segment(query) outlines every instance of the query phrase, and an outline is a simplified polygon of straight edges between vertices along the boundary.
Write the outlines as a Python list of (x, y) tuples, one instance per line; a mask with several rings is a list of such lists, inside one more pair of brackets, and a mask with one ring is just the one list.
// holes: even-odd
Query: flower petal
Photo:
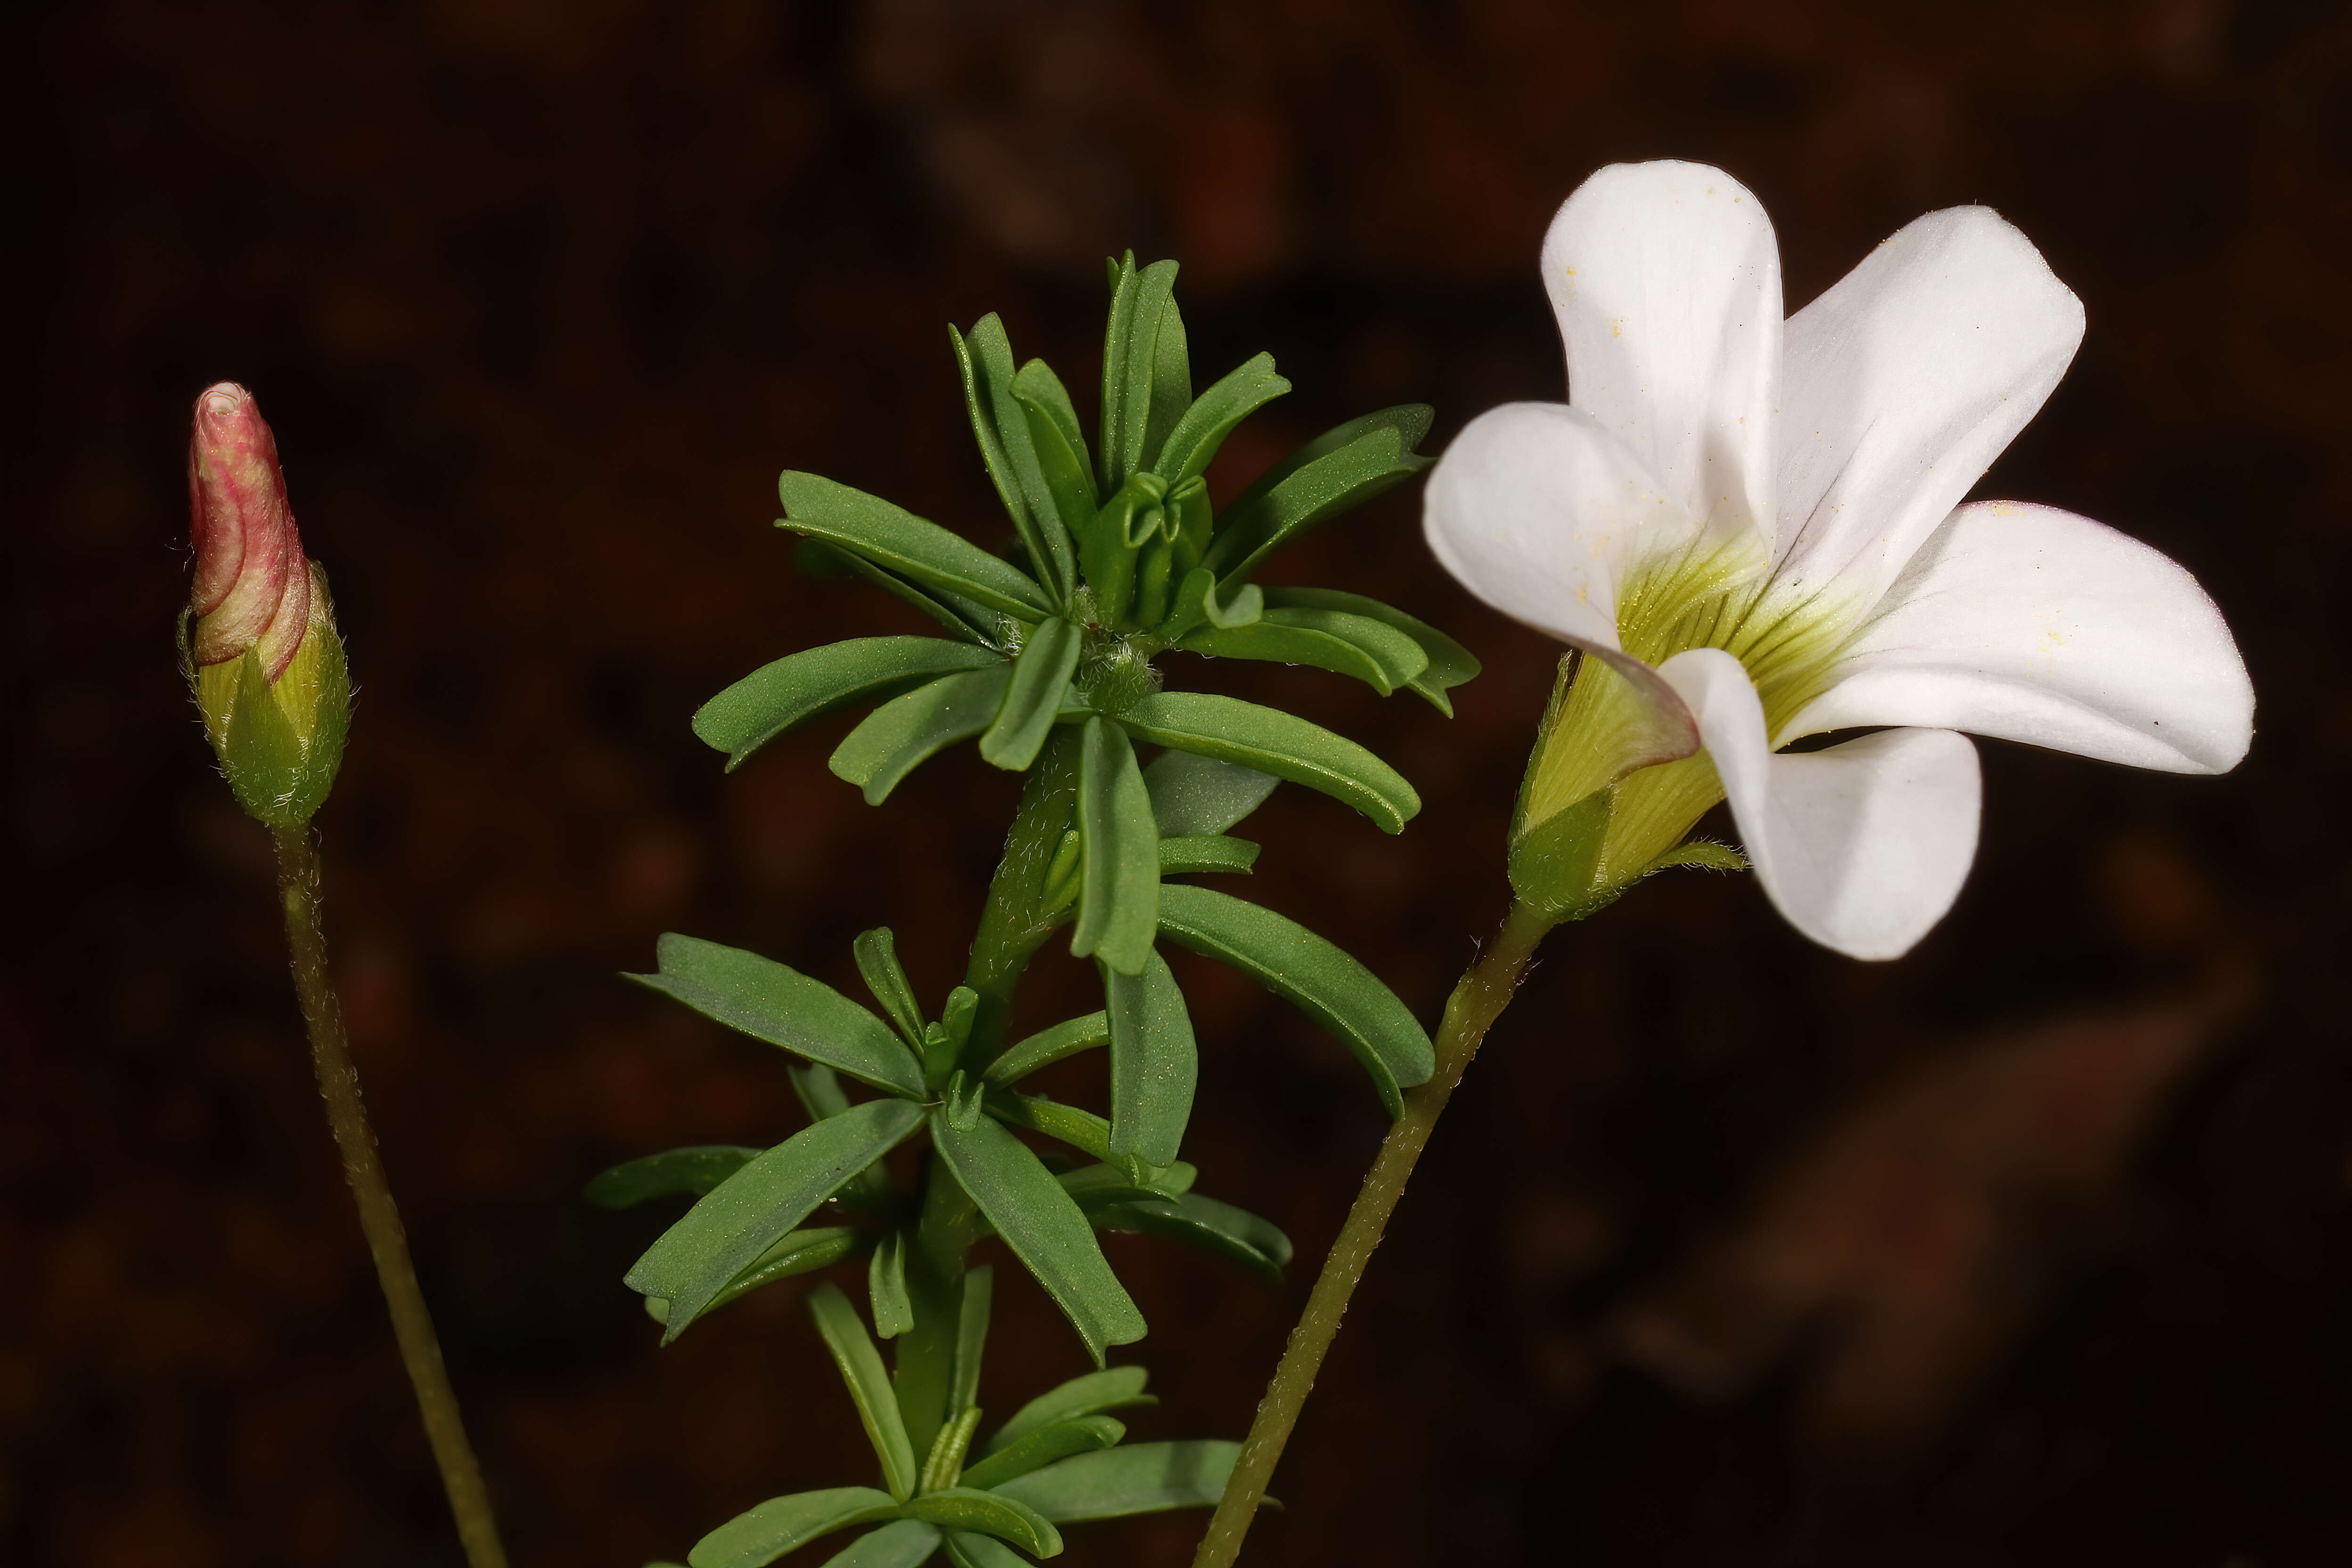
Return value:
[(2053, 508), (1988, 501), (1959, 508), (1913, 558), (1856, 642), (1838, 683), (1795, 717), (1781, 738), (1862, 725), (1923, 725), (1972, 731), (2132, 765), (2179, 773), (2221, 773), (2237, 764), (2251, 743), (2253, 695), (2246, 669), (2220, 612), (2188, 572), (2154, 549), (2095, 521)]
[(1773, 227), (1755, 195), (1722, 171), (1693, 163), (1658, 162), (1604, 167), (1581, 184), (1555, 216), (1542, 248), (1542, 270), (1566, 346), (1570, 401), (1641, 458), (1680, 508), (1726, 535), (1753, 528), (1770, 544), (1773, 524), (1774, 416), (1782, 326), (1780, 264)]
[(1988, 207), (1961, 207), (1931, 213), (1906, 226), (1786, 325), (1779, 442), (1779, 496), (1783, 578), (1818, 588), (1843, 575), (1867, 607), (2041, 406), (2062, 377), (2083, 335), (2083, 308), (2021, 234)]
[(1742, 665), (1721, 649), (1696, 649), (1670, 658), (1659, 670), (1688, 703), (1724, 786), (1745, 847), (1769, 896), (1790, 923), (1816, 942), (1859, 959), (1890, 959), (1907, 952), (1951, 907), (1973, 858), (1979, 816), (1980, 776), (1973, 746), (1965, 736), (1943, 730), (1894, 729), (1813, 753), (1774, 755), (1767, 747), (1761, 705)]
[(1522, 403), (1503, 405), (1478, 416), (1451, 443), (1430, 476), (1424, 493), (1424, 532), (1434, 555), (1459, 582), (1493, 607), (1605, 660), (1631, 681), (1648, 712), (1647, 724), (1625, 737), (1630, 754), (1648, 763), (1689, 755), (1697, 748), (1696, 732), (1680, 700), (1650, 666), (1622, 652), (1616, 620), (1618, 591), (1626, 574), (1654, 553), (1679, 548), (1699, 532), (1698, 524), (1671, 500), (1640, 461), (1586, 413), (1562, 405)]

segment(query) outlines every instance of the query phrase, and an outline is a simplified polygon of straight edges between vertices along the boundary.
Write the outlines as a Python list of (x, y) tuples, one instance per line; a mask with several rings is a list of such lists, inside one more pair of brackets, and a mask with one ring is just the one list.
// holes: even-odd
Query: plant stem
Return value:
[(1492, 943), (1465, 974), (1449, 1001), (1435, 1044), (1436, 1070), (1428, 1083), (1404, 1092), (1404, 1112), (1392, 1125), (1328, 1255), (1256, 1414), (1229, 1481), (1194, 1559), (1194, 1568), (1232, 1568), (1271, 1476), (1339, 1330), (1341, 1319), (1438, 1120), (1490, 1026), (1508, 1004), (1530, 957), (1551, 922), (1521, 903), (1515, 906)]
[(318, 1080), (397, 1340), (470, 1568), (505, 1568), (507, 1560), (409, 1253), (402, 1224), (380, 1162), (328, 971), (320, 906), (320, 870), (315, 841), (307, 825), (277, 832), (280, 898), (290, 949), (292, 975), (309, 1035)]

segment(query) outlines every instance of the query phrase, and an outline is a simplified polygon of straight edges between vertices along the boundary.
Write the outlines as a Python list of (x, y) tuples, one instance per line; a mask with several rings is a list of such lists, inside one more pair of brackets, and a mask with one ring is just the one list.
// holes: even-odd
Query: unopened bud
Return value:
[(277, 829), (305, 823), (323, 801), (341, 761), (349, 708), (348, 677), (322, 572), (303, 556), (272, 434), (248, 391), (225, 382), (206, 390), (196, 401), (188, 456), (195, 576), (181, 630), (184, 662), (210, 740), (239, 802), (249, 813)]

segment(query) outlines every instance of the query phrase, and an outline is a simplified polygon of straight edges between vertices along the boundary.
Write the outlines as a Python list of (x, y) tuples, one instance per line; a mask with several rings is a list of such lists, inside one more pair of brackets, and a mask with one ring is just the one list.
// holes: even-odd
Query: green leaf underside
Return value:
[(1061, 1536), (1051, 1521), (1024, 1503), (994, 1492), (958, 1487), (915, 1497), (903, 1506), (907, 1515), (943, 1528), (1001, 1537), (1039, 1557), (1056, 1555), (1062, 1549)]
[(1000, 662), (996, 667), (947, 676), (884, 703), (851, 731), (829, 759), (829, 769), (837, 776), (862, 788), (867, 805), (879, 805), (907, 773), (945, 747), (983, 732), (995, 719), (1013, 675), (1010, 662)]
[(1076, 1456), (1004, 1484), (992, 1496), (1021, 1501), (1055, 1522), (1071, 1522), (1216, 1504), (1238, 1456), (1241, 1445), (1225, 1439), (1128, 1444), (1116, 1448)]
[(856, 1405), (870, 1443), (882, 1464), (886, 1485), (894, 1498), (903, 1500), (912, 1495), (918, 1482), (918, 1463), (901, 1417), (893, 1388), (877, 1350), (846, 1294), (829, 1281), (810, 1291), (806, 1305)]
[(1275, 775), (1196, 752), (1172, 750), (1165, 752), (1143, 770), (1157, 828), (1166, 839), (1223, 835), (1260, 806), (1281, 781)]
[(1139, 973), (1149, 958), (1157, 921), (1158, 838), (1148, 792), (1126, 732), (1108, 719), (1089, 719), (1083, 734), (1076, 808), (1083, 854), (1079, 899), (1071, 950), (1075, 956), (1097, 956), (1116, 973)]
[(1087, 1211), (1105, 1204), (1133, 1201), (1152, 1201), (1187, 1191), (1198, 1171), (1187, 1162), (1176, 1161), (1141, 1174), (1131, 1163), (1097, 1164), (1058, 1173), (1055, 1180)]
[(943, 1537), (944, 1549), (954, 1568), (1030, 1568), (1029, 1561), (998, 1540), (983, 1534), (947, 1531)]
[(964, 1276), (959, 1308), (958, 1332), (951, 1370), (949, 1408), (961, 1410), (975, 1405), (991, 1311), (993, 1272), (992, 1267), (982, 1266), (969, 1269)]
[(1109, 1152), (1110, 1122), (1093, 1112), (1039, 1095), (997, 1090), (987, 1094), (986, 1110), (1003, 1122), (1050, 1136), (1099, 1161), (1111, 1162), (1114, 1158)]
[(1041, 474), (1025, 413), (1015, 398), (1016, 379), (1013, 352), (1000, 318), (992, 312), (974, 325), (969, 344), (950, 328), (960, 363), (971, 423), (992, 481), (1032, 562), (1044, 575), (1057, 605), (1066, 604), (1076, 582), (1068, 535)]
[(937, 1527), (918, 1520), (902, 1519), (869, 1532), (824, 1563), (821, 1568), (917, 1568), (939, 1551), (942, 1537)]
[(1066, 536), (1074, 536), (1091, 522), (1097, 508), (1095, 483), (1086, 444), (1066, 389), (1053, 372), (1039, 360), (1025, 364), (1013, 383), (1013, 395), (1024, 420), (1043, 486)]
[(898, 1512), (898, 1500), (875, 1488), (851, 1487), (801, 1493), (768, 1500), (709, 1532), (688, 1553), (689, 1568), (760, 1568), (812, 1540), (852, 1525), (889, 1518)]
[(919, 1098), (925, 1090), (919, 1063), (892, 1029), (869, 1011), (820, 982), (759, 954), (670, 932), (657, 945), (658, 973), (631, 977), (672, 996), (698, 1012), (751, 1037), (779, 1047), (891, 1093)]
[(1434, 1070), (1433, 1050), (1428, 1036), (1396, 995), (1358, 961), (1322, 937), (1260, 906), (1186, 883), (1170, 883), (1161, 889), (1161, 931), (1170, 940), (1241, 970), (1306, 1012), (1344, 1043), (1365, 1068), (1392, 1118), (1402, 1114), (1401, 1088), (1424, 1083)]
[(987, 1068), (983, 1077), (992, 1085), (1008, 1085), (1052, 1063), (1107, 1043), (1109, 1037), (1108, 1014), (1097, 1012), (1058, 1024), (1008, 1047)]
[(1265, 601), (1269, 609), (1335, 611), (1378, 621), (1408, 637), (1421, 647), (1427, 660), (1424, 668), (1402, 683), (1451, 717), (1450, 689), (1465, 683), (1481, 673), (1481, 664), (1464, 646), (1433, 626), (1378, 600), (1340, 591), (1306, 588), (1266, 589)]
[(1086, 1205), (1091, 1221), (1100, 1229), (1161, 1236), (1191, 1243), (1245, 1266), (1278, 1285), (1293, 1253), (1287, 1237), (1270, 1222), (1242, 1209), (1192, 1193)]
[(980, 742), (981, 756), (992, 765), (1023, 772), (1033, 763), (1060, 714), (1080, 658), (1083, 637), (1077, 626), (1055, 616), (1041, 622), (1018, 653), (999, 710)]
[(1396, 428), (1370, 427), (1344, 446), (1319, 456), (1265, 489), (1256, 484), (1224, 510), (1218, 533), (1203, 561), (1225, 584), (1244, 580), (1273, 552), (1317, 524), (1364, 502), (1430, 466), (1432, 459), (1407, 453)]
[(818, 476), (788, 471), (780, 478), (779, 490), (788, 516), (780, 525), (845, 549), (927, 587), (947, 591), (1024, 619), (1035, 619), (1053, 611), (1052, 598), (1040, 584), (1013, 566), (951, 531), (878, 498)]
[(914, 1312), (906, 1278), (906, 1232), (895, 1229), (885, 1236), (873, 1252), (869, 1267), (869, 1296), (877, 1338), (890, 1340), (914, 1328)]
[(730, 1280), (817, 1208), (855, 1173), (865, 1169), (913, 1132), (924, 1119), (921, 1107), (901, 1100), (881, 1099), (815, 1123), (755, 1159), (704, 1197), (654, 1244), (631, 1269), (625, 1281), (641, 1294), (664, 1298), (671, 1303), (664, 1341), (674, 1340)]
[(1153, 345), (1152, 389), (1144, 447), (1145, 453), (1155, 458), (1164, 451), (1167, 439), (1193, 402), (1188, 339), (1176, 300), (1171, 295), (1161, 309)]
[(602, 1173), (586, 1185), (584, 1196), (604, 1207), (625, 1208), (656, 1198), (682, 1194), (698, 1196), (713, 1189), (760, 1152), (758, 1149), (727, 1145), (686, 1147), (630, 1161)]
[(1247, 874), (1260, 853), (1260, 847), (1254, 842), (1218, 835), (1161, 838), (1159, 848), (1160, 876), (1212, 874)]
[[(701, 1311), (704, 1316), (766, 1285), (815, 1271), (850, 1257), (875, 1244), (876, 1232), (847, 1227), (810, 1227), (791, 1231), (762, 1253), (717, 1293)], [(667, 1326), (670, 1315), (667, 1301), (655, 1317)]]
[(1057, 1421), (1036, 1430), (964, 1469), (961, 1484), (979, 1489), (987, 1489), (1069, 1456), (1115, 1447), (1125, 1435), (1125, 1425), (1108, 1415), (1097, 1415)]
[(1202, 474), (1231, 431), (1257, 408), (1291, 390), (1291, 383), (1276, 373), (1272, 355), (1261, 353), (1220, 380), (1194, 400), (1171, 431), (1152, 464), (1153, 469), (1171, 488)]
[(1144, 1393), (1149, 1372), (1141, 1366), (1119, 1366), (1091, 1373), (1068, 1381), (1024, 1404), (978, 1451), (983, 1458), (1003, 1452), (1031, 1435), (1055, 1424), (1118, 1409), (1157, 1404), (1156, 1398)]
[(1406, 635), (1370, 618), (1329, 611), (1269, 610), (1255, 624), (1234, 628), (1204, 627), (1187, 635), (1181, 646), (1203, 655), (1309, 666), (1360, 679), (1385, 696), (1413, 679), (1427, 664), (1427, 655)]
[(1176, 1161), (1192, 1105), (1198, 1077), (1198, 1048), (1181, 989), (1164, 960), (1148, 948), (1141, 973), (1129, 976), (1106, 967), (1103, 977), (1110, 1035), (1110, 1089), (1113, 1110), (1109, 1147), (1114, 1155), (1133, 1155), (1154, 1166), (1165, 1166)]
[(983, 1117), (970, 1130), (957, 1130), (942, 1116), (931, 1119), (937, 1150), (991, 1225), (1066, 1314), (1098, 1365), (1106, 1347), (1139, 1341), (1147, 1331), (1142, 1316), (1110, 1268), (1085, 1215), (1034, 1153), (1001, 1124)]
[(728, 754), (730, 773), (761, 747), (794, 726), (861, 698), (891, 695), (940, 675), (988, 667), (1002, 660), (993, 649), (925, 637), (894, 636), (851, 639), (798, 652), (762, 667), (710, 699), (694, 716), (693, 731), (707, 744)]
[(795, 552), (795, 559), (803, 570), (821, 575), (830, 574), (837, 563), (840, 574), (856, 574), (880, 587), (934, 620), (945, 630), (976, 646), (998, 652), (996, 630), (1001, 616), (993, 609), (942, 589), (928, 589), (856, 553), (814, 538), (803, 538)]
[(1167, 259), (1137, 270), (1130, 257), (1120, 271), (1108, 322), (1103, 361), (1103, 406), (1098, 430), (1099, 494), (1110, 496), (1150, 458), (1144, 445), (1149, 434), (1156, 360), (1156, 342), (1179, 267)]
[(897, 1033), (911, 1051), (920, 1053), (924, 1025), (921, 1009), (896, 952), (894, 932), (887, 926), (860, 932), (853, 942), (853, 955), (861, 978)]
[(1235, 763), (1317, 789), (1362, 812), (1385, 831), (1395, 834), (1421, 808), (1418, 795), (1404, 778), (1367, 749), (1295, 715), (1216, 694), (1194, 692), (1162, 692), (1145, 697), (1119, 714), (1118, 721), (1136, 739)]

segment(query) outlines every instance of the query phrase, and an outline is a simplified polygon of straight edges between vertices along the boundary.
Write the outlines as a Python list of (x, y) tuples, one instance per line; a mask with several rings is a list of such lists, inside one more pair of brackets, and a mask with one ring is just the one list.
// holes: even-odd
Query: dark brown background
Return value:
[[(1456, 1103), (1304, 1426), (1255, 1560), (1283, 1563), (2317, 1564), (2352, 1549), (2352, 1056), (2344, 1035), (2344, 792), (2352, 722), (2340, 626), (2352, 485), (2352, 20), (2315, 0), (1869, 6), (1791, 0), (1608, 4), (812, 5), (513, 0), (313, 7), (131, 0), (58, 9), (17, 37), (5, 515), (11, 882), (0, 1061), (0, 1559), (92, 1568), (457, 1561), (309, 1079), (273, 923), (266, 842), (212, 775), (169, 649), (185, 572), (181, 451), (192, 395), (220, 376), (249, 383), (277, 426), (308, 549), (331, 569), (361, 695), (350, 761), (323, 821), (337, 965), (385, 1152), (520, 1562), (636, 1565), (772, 1492), (866, 1479), (854, 1422), (786, 1287), (661, 1352), (617, 1277), (661, 1217), (589, 1213), (574, 1194), (606, 1163), (687, 1141), (772, 1141), (798, 1124), (779, 1060), (617, 981), (668, 928), (742, 942), (843, 981), (850, 934), (887, 920), (929, 994), (950, 984), (1014, 783), (961, 752), (872, 811), (823, 770), (835, 724), (726, 777), (686, 728), (701, 698), (782, 652), (910, 619), (877, 595), (797, 576), (771, 521), (776, 469), (813, 468), (985, 534), (1001, 526), (963, 425), (942, 324), (992, 310), (1082, 386), (1098, 344), (1104, 252), (1175, 255), (1203, 377), (1269, 346), (1299, 389), (1231, 444), (1224, 493), (1290, 442), (1379, 403), (1433, 401), (1442, 439), (1495, 401), (1559, 395), (1559, 355), (1532, 263), (1549, 211), (1599, 163), (1669, 154), (1720, 162), (1759, 192), (1779, 225), (1793, 306), (1923, 209), (1984, 200), (2019, 222), (2088, 304), (2091, 335), (2070, 379), (1986, 487), (2110, 519), (2189, 563), (2231, 616), (2262, 695), (2255, 752), (2224, 781), (2147, 775), (1990, 744), (1983, 852), (1954, 915), (1906, 962), (1865, 967), (1807, 947), (1744, 881), (1675, 876), (1561, 937)], [(1401, 840), (1294, 791), (1265, 811), (1258, 894), (1362, 952), (1426, 1016), (1501, 906), (1499, 837), (1553, 652), (1480, 610), (1429, 565), (1408, 493), (1318, 535), (1280, 574), (1382, 594), (1458, 631), (1489, 663), (1454, 721), (1306, 670), (1177, 670), (1297, 705), (1397, 760), (1429, 804)], [(1268, 1213), (1318, 1258), (1380, 1129), (1344, 1054), (1245, 984), (1190, 966), (1208, 1063), (1192, 1144), (1207, 1189)], [(1114, 1248), (1156, 1330), (1139, 1352), (1167, 1398), (1137, 1435), (1238, 1434), (1298, 1302), (1202, 1258), (1137, 1241)], [(1034, 1289), (1006, 1288), (985, 1398), (999, 1413), (1083, 1362)], [(1073, 1532), (1071, 1563), (1184, 1562), (1192, 1517)]]

